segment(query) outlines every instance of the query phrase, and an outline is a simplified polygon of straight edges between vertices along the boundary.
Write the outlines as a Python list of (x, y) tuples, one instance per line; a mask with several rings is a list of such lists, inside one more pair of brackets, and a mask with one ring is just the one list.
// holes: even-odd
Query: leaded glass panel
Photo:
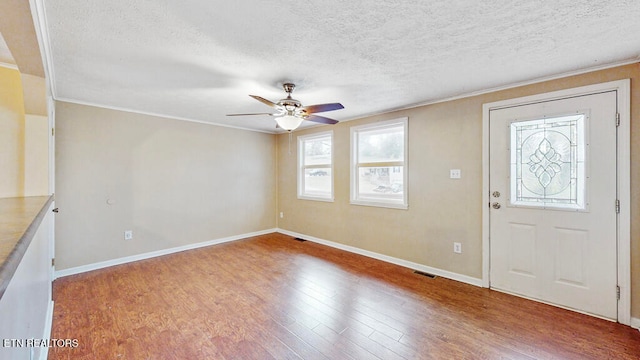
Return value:
[(513, 122), (510, 126), (511, 147), (510, 182), (511, 191), (510, 198), (511, 204), (517, 206), (528, 206), (563, 209), (584, 210), (586, 185), (585, 170), (585, 114), (577, 114), (568, 116)]

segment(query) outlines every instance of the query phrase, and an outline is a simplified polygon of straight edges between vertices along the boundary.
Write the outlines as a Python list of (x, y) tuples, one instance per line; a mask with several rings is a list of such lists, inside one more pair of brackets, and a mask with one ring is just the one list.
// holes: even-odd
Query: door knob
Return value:
[(492, 205), (493, 208), (496, 209), (500, 209), (501, 207), (501, 206), (498, 202), (494, 202)]

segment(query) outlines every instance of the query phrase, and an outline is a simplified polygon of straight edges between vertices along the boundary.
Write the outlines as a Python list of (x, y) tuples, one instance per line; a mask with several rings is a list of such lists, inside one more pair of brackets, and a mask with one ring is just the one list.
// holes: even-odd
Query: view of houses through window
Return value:
[(393, 120), (355, 127), (351, 129), (352, 137), (352, 173), (351, 202), (355, 204), (407, 208), (407, 199), (405, 186), (406, 182), (406, 168), (405, 163), (407, 127), (407, 118)]
[(333, 182), (332, 159), (332, 131), (298, 137), (299, 151), (298, 192), (298, 198), (303, 198), (321, 200), (333, 200)]
[[(398, 208), (407, 208), (406, 172), (407, 132), (408, 118), (402, 118), (393, 120), (358, 126), (351, 128), (351, 200), (352, 204)], [(298, 198), (311, 200), (334, 201), (333, 183), (333, 131), (298, 136)]]

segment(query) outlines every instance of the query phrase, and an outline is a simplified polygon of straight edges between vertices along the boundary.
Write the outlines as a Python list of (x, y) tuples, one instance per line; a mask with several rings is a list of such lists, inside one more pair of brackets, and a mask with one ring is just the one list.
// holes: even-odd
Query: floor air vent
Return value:
[(295, 240), (300, 242), (304, 242), (307, 240), (300, 238), (296, 237)]
[(420, 271), (416, 270), (413, 272), (416, 274), (422, 275), (428, 277), (432, 279), (436, 278), (436, 275)]

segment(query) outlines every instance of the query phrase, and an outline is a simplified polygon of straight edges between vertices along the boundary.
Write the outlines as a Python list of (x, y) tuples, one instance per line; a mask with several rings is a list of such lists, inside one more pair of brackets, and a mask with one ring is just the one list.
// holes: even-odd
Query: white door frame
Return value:
[[(518, 98), (483, 104), (483, 221), (483, 228), (482, 232), (483, 240), (483, 273), (482, 283), (484, 287), (490, 287), (490, 228), (489, 205), (490, 201), (489, 174), (489, 119), (490, 111), (498, 109), (569, 97), (615, 90), (617, 94), (617, 100), (620, 123), (617, 134), (617, 182), (618, 192), (617, 196), (620, 202), (620, 212), (617, 218), (617, 265), (618, 285), (620, 289), (620, 298), (618, 302), (618, 322), (630, 326), (631, 318), (631, 273), (630, 260), (631, 252), (630, 243), (631, 239), (630, 228), (631, 223), (630, 212), (630, 111), (630, 79), (609, 82), (568, 89)], [(610, 120), (615, 122), (615, 117)], [(615, 204), (612, 204), (612, 212)]]
[[(48, 131), (49, 145), (49, 178), (48, 185), (49, 183), (48, 194), (54, 197), (52, 208), (55, 208), (55, 136), (55, 101), (49, 93), (47, 96), (47, 103), (49, 127)], [(49, 236), (50, 256), (52, 260), (51, 265), (51, 281), (55, 281), (55, 214), (53, 214), (49, 227)]]

